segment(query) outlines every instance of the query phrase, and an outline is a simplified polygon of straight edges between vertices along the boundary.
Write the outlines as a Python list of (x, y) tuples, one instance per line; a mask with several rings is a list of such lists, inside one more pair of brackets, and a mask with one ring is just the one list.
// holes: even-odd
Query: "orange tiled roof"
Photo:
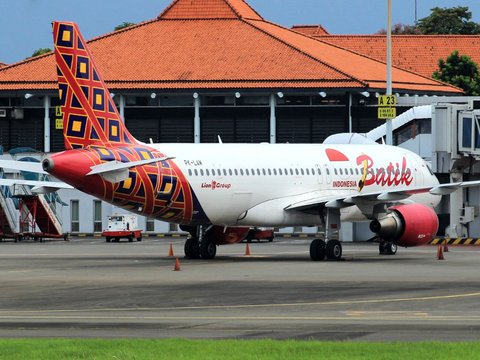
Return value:
[(7, 66), (8, 65), (0, 62), (0, 68), (3, 67)]
[[(88, 44), (110, 89), (246, 89), (307, 88), (322, 89), (343, 88), (380, 89), (385, 88), (385, 65), (380, 62), (265, 21), (243, 0), (176, 0), (156, 19), (93, 39)], [(46, 54), (16, 64), (0, 70), (0, 90), (12, 90), (57, 89), (57, 80), (53, 54)], [(394, 69), (394, 89), (402, 89), (444, 93), (458, 92), (458, 89), (400, 69)]]
[(240, 18), (262, 20), (262, 17), (243, 0), (224, 0), (220, 1), (216, 0), (175, 0), (162, 13), (158, 18), (167, 19), (236, 19)]
[[(458, 50), (461, 55), (467, 55), (480, 65), (480, 35), (394, 35), (392, 38), (392, 61), (394, 65), (414, 72), (426, 76), (431, 77), (434, 71), (438, 69), (438, 60), (447, 58), (454, 50)], [(337, 45), (382, 61), (386, 59), (386, 37), (381, 35), (319, 35), (312, 35), (317, 39)]]
[(323, 26), (319, 25), (293, 25), (292, 30), (311, 36), (326, 35), (330, 34), (328, 32)]

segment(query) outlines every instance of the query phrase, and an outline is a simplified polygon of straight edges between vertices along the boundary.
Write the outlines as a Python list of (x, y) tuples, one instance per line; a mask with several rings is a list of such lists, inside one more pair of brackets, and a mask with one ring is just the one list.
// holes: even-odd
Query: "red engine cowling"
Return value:
[(439, 222), (436, 214), (433, 209), (422, 204), (409, 204), (405, 205), (399, 205), (391, 208), (392, 212), (385, 217), (380, 219), (373, 220), (370, 225), (371, 231), (376, 233), (381, 238), (386, 241), (392, 242), (399, 246), (408, 247), (423, 245), (431, 241), (438, 231)]
[(247, 235), (250, 230), (250, 227), (231, 227), (213, 226), (206, 232), (205, 236), (212, 240), (215, 244), (220, 245), (232, 244), (237, 243), (243, 240)]

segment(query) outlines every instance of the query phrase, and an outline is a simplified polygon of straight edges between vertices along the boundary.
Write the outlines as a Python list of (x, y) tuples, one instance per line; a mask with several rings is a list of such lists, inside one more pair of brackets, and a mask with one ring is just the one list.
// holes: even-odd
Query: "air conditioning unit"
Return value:
[(5, 109), (0, 109), (0, 118), (5, 118), (7, 114), (7, 110)]
[(469, 100), (468, 106), (470, 110), (480, 110), (480, 97), (479, 99)]

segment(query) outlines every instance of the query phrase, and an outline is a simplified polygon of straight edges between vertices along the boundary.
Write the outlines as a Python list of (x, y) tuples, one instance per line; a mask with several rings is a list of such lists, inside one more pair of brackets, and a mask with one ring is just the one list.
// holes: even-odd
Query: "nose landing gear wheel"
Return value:
[(327, 259), (332, 260), (340, 260), (342, 255), (342, 246), (339, 240), (331, 240), (327, 242), (326, 247), (326, 253)]
[(379, 244), (379, 251), (380, 255), (395, 255), (397, 252), (397, 245), (394, 244), (390, 242), (384, 242)]

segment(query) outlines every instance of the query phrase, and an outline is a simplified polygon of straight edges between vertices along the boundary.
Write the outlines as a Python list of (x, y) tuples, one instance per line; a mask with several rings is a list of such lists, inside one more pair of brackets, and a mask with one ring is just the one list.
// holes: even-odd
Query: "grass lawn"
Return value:
[(62, 359), (173, 359), (177, 360), (206, 359), (337, 359), (366, 359), (370, 360), (379, 359), (436, 359), (461, 359), (465, 360), (480, 359), (480, 342), (449, 343), (381, 343), (344, 342), (293, 341), (257, 340), (185, 340), (174, 339), (160, 340), (95, 340), (73, 339), (0, 339), (0, 360), (17, 359), (46, 359), (51, 360)]

